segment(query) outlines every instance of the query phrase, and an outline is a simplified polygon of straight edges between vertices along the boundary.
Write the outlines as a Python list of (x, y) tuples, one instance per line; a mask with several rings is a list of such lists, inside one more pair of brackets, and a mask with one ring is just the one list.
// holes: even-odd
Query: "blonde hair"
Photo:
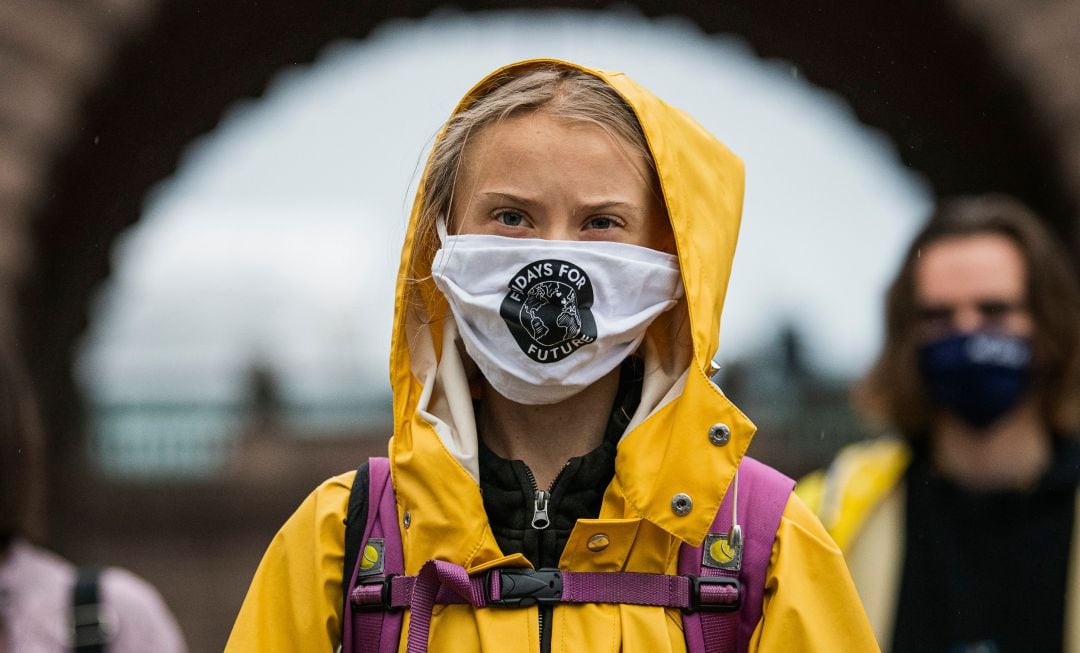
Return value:
[(658, 195), (659, 189), (655, 165), (642, 128), (632, 109), (612, 87), (596, 76), (572, 67), (551, 62), (511, 70), (493, 78), (472, 97), (468, 106), (451, 117), (445, 125), (429, 159), (423, 178), (421, 197), (422, 204), (416, 228), (411, 276), (415, 281), (429, 278), (431, 262), (439, 246), (435, 220), (442, 214), (449, 222), (457, 178), (470, 137), (490, 125), (527, 111), (542, 111), (556, 118), (595, 125), (613, 137), (631, 146), (646, 162), (651, 178), (647, 181)]

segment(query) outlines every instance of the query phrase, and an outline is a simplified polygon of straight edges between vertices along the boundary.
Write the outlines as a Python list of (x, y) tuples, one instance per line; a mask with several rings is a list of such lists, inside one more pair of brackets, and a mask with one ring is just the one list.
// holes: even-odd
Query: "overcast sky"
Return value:
[(364, 41), (333, 43), (314, 64), (283, 70), (261, 99), (240, 101), (226, 113), (217, 129), (190, 146), (176, 175), (148, 196), (143, 220), (114, 249), (115, 273), (99, 298), (78, 371), (87, 390), (100, 398), (224, 398), (237, 391), (252, 360), (263, 357), (280, 372), (285, 390), (295, 397), (351, 396), (385, 391), (394, 277), (416, 171), (435, 131), (464, 92), (491, 69), (521, 58), (552, 56), (624, 72), (672, 104), (684, 108), (746, 161), (747, 189), (743, 225), (720, 337), (722, 362), (766, 345), (785, 319), (792, 321), (806, 338), (812, 362), (835, 374), (859, 374), (876, 352), (880, 331), (881, 295), (905, 243), (929, 209), (929, 193), (921, 179), (903, 167), (890, 140), (857, 121), (844, 99), (806, 83), (792, 63), (760, 59), (741, 38), (707, 36), (682, 18), (650, 20), (631, 13), (526, 13), (466, 14), (443, 12), (422, 20), (388, 22)]

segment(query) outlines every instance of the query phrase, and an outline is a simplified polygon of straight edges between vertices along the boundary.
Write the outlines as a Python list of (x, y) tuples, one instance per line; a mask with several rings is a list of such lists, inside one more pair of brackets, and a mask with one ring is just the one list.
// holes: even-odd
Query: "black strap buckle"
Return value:
[(508, 607), (525, 607), (537, 604), (551, 604), (560, 603), (562, 596), (562, 582), (560, 569), (553, 569), (504, 568), (488, 571), (486, 585), (490, 592), (494, 580), (493, 575), (498, 574), (500, 596), (497, 601), (488, 596), (488, 605)]
[[(689, 601), (690, 605), (684, 609), (684, 613), (705, 612), (733, 612), (740, 609), (742, 598), (741, 586), (737, 578), (725, 576), (702, 576), (686, 575), (690, 582)], [(723, 603), (701, 602), (701, 586), (716, 586), (732, 586), (737, 592), (737, 599), (731, 603)]]
[(383, 576), (369, 577), (365, 579), (358, 579), (357, 584), (353, 587), (362, 587), (377, 585), (381, 586), (380, 593), (380, 600), (375, 603), (362, 603), (352, 602), (354, 612), (363, 612), (390, 611), (395, 609), (392, 605), (392, 598), (391, 583), (396, 574), (390, 574)]

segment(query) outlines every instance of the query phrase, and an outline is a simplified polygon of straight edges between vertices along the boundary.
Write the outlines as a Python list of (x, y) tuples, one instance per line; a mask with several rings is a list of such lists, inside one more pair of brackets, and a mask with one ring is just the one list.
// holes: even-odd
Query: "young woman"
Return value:
[[(711, 382), (720, 315), (740, 221), (744, 177), (741, 162), (698, 124), (622, 75), (547, 60), (522, 62), (494, 72), (467, 94), (442, 131), (427, 164), (403, 251), (391, 357), (395, 431), (388, 450), (405, 574), (417, 575), (432, 559), (455, 565), (474, 578), (492, 570), (525, 567), (560, 569), (563, 573), (614, 572), (677, 576), (685, 549), (727, 537), (709, 532), (755, 428)], [(344, 521), (354, 473), (330, 479), (309, 496), (276, 536), (259, 567), (228, 644), (231, 651), (333, 650), (343, 630)], [(768, 543), (758, 603), (763, 615), (737, 636), (743, 650), (872, 651), (876, 646), (839, 551), (801, 501), (791, 496), (769, 533), (747, 533)], [(513, 608), (437, 605), (431, 611), (429, 649), (440, 651), (681, 651), (688, 645), (679, 609), (599, 600)]]

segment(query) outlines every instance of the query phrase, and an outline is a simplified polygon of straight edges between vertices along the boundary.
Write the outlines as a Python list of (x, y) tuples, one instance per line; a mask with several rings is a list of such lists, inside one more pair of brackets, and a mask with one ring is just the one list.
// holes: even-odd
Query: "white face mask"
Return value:
[(487, 235), (446, 236), (441, 228), (442, 248), (436, 253), (432, 267), (433, 280), (449, 302), (466, 350), (493, 388), (508, 399), (523, 404), (551, 404), (567, 399), (608, 374), (637, 349), (650, 323), (660, 314), (672, 307), (683, 292), (677, 256), (638, 246), (614, 242), (526, 239)]

